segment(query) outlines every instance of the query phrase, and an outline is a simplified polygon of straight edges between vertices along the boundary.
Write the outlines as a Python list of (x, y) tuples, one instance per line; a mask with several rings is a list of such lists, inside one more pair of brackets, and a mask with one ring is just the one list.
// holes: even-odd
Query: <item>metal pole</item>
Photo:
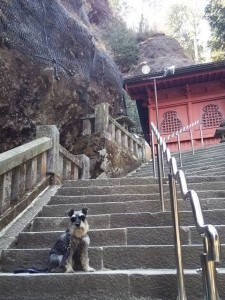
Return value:
[(155, 151), (154, 138), (154, 134), (152, 129), (151, 132), (151, 146), (152, 152), (153, 166), (153, 172), (155, 179), (156, 177), (156, 170), (155, 155)]
[(160, 147), (161, 152), (160, 150), (161, 154), (161, 155), (162, 169), (162, 177), (165, 178), (165, 171), (164, 158), (162, 149)]
[(177, 139), (178, 145), (179, 157), (180, 165), (182, 168), (182, 162), (181, 151), (180, 136), (181, 135), (177, 134)]
[(162, 169), (161, 155), (161, 151), (160, 146), (158, 141), (157, 146), (157, 157), (158, 173), (159, 189), (160, 198), (161, 204), (161, 211), (164, 212), (165, 210), (164, 199), (163, 186)]
[(202, 130), (202, 126), (201, 123), (199, 127), (200, 131), (201, 143), (202, 147), (204, 147), (203, 133)]
[(219, 296), (216, 281), (217, 274), (215, 266), (215, 262), (213, 261), (212, 260), (210, 252), (209, 243), (210, 243), (207, 237), (203, 238), (204, 244), (204, 251), (205, 253), (201, 255), (202, 269), (202, 277), (205, 296), (205, 300), (219, 300)]
[[(162, 160), (161, 151), (159, 143), (159, 141), (157, 141), (157, 156), (158, 172), (159, 188), (161, 204), (161, 210), (164, 211), (165, 211), (164, 202), (163, 185), (162, 172)], [(153, 79), (154, 85), (155, 102), (156, 108), (156, 116), (157, 130), (159, 133), (159, 122), (158, 105), (157, 89), (156, 82), (156, 78)]]
[(178, 287), (178, 295), (177, 299), (180, 300), (187, 300), (186, 295), (184, 281), (183, 263), (182, 260), (182, 249), (180, 235), (179, 219), (178, 212), (178, 205), (177, 198), (176, 183), (172, 175), (173, 174), (169, 174), (169, 183), (170, 191), (171, 209), (173, 222), (174, 232), (175, 251), (177, 263), (177, 267)]
[(156, 80), (154, 77), (154, 90), (155, 98), (156, 112), (156, 119), (157, 129), (159, 133), (159, 123), (158, 108), (158, 102), (157, 91)]
[(194, 154), (194, 148), (193, 135), (191, 127), (189, 128), (191, 140), (192, 150), (193, 156)]

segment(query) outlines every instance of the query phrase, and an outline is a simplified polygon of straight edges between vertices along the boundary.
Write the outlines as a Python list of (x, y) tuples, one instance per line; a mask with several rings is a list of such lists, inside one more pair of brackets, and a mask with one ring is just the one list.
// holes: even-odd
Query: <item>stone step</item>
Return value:
[[(93, 247), (101, 246), (122, 245), (173, 245), (174, 241), (173, 226), (161, 226), (155, 227), (135, 227), (107, 229), (89, 230), (89, 236), (91, 241), (90, 245)], [(31, 249), (50, 248), (55, 242), (58, 237), (64, 231), (47, 231), (47, 228), (46, 231), (40, 232), (21, 232), (15, 242), (11, 246), (11, 248), (22, 249)], [(198, 233), (194, 226), (181, 226), (181, 240), (183, 245), (193, 245), (202, 243), (202, 237)], [(225, 224), (216, 226), (221, 240), (224, 240), (225, 234), (224, 230), (225, 228)]]
[(210, 177), (210, 175), (217, 176), (224, 176), (225, 174), (225, 169), (220, 171), (216, 170), (212, 170), (200, 171), (189, 172), (191, 173), (188, 172), (184, 174), (188, 177), (189, 175), (193, 176), (197, 176), (197, 175), (201, 176), (205, 176), (209, 175)]
[[(160, 210), (160, 204), (159, 200), (140, 200), (136, 201), (116, 202), (94, 203), (84, 203), (88, 209), (88, 214), (96, 215), (97, 214), (123, 213), (128, 213), (128, 212), (132, 213), (139, 212), (156, 212)], [(68, 212), (71, 208), (71, 204), (60, 204), (56, 205), (48, 205), (44, 206), (39, 216), (48, 217), (65, 216), (65, 212)], [(84, 204), (80, 203), (72, 204), (72, 208), (77, 211), (81, 209)]]
[[(206, 157), (207, 158), (208, 156), (210, 160), (214, 159), (214, 161), (219, 161), (217, 160), (223, 158), (223, 156), (225, 149), (221, 150), (223, 151), (217, 152), (213, 151), (203, 152), (201, 153), (195, 152), (194, 156), (191, 152), (191, 154), (186, 154), (182, 152), (181, 153), (182, 161), (187, 162), (200, 160), (207, 161)], [(179, 154), (177, 155), (172, 154), (172, 157), (175, 157), (179, 162)]]
[[(159, 212), (161, 209), (161, 205), (159, 200), (139, 200), (137, 201), (116, 202), (94, 203), (85, 203), (85, 204), (88, 209), (88, 213), (94, 215), (102, 214), (123, 213), (153, 212)], [(76, 211), (78, 211), (83, 207), (84, 203), (74, 203), (72, 204), (66, 204), (48, 205), (44, 206), (42, 210), (39, 214), (40, 217), (64, 217), (66, 213), (72, 208)], [(225, 202), (224, 198), (216, 198), (212, 199), (210, 198), (206, 200), (200, 200), (201, 205), (202, 209), (206, 210), (219, 209), (225, 209)], [(184, 210), (186, 211), (191, 210), (191, 205), (190, 201), (179, 200), (178, 205), (180, 211)], [(170, 210), (170, 200), (165, 200), (165, 210), (168, 211)]]
[[(68, 196), (58, 195), (52, 196), (49, 202), (49, 204), (55, 204), (53, 205), (60, 204), (73, 204), (80, 203), (84, 204), (89, 203), (118, 202), (116, 203), (130, 201), (146, 200), (150, 200), (150, 196), (149, 194), (129, 194), (125, 195), (117, 194), (115, 195), (97, 195), (77, 196)], [(159, 198), (158, 192), (151, 197), (154, 200), (158, 200)]]
[[(223, 176), (224, 178), (225, 174), (225, 169), (221, 170), (223, 171), (219, 171), (215, 169), (214, 170), (200, 171), (191, 171), (185, 172), (185, 170), (183, 170), (185, 173), (186, 177), (191, 176), (218, 176), (216, 177)], [(133, 176), (134, 177), (152, 177), (154, 176), (153, 171), (151, 172), (141, 173), (136, 173), (132, 175), (129, 175), (129, 178)], [(166, 177), (168, 177), (168, 174), (165, 174)], [(181, 169), (179, 166), (178, 167), (178, 169)], [(157, 175), (158, 173), (156, 172), (156, 176)]]
[[(195, 161), (191, 159), (187, 160), (183, 160), (183, 157), (182, 160), (182, 164), (184, 168), (191, 168), (197, 166), (203, 166), (205, 165), (210, 166), (208, 165), (215, 166), (219, 166), (223, 158), (222, 157), (217, 160), (214, 159), (216, 158), (212, 158), (196, 159), (196, 161)], [(178, 165), (180, 165), (180, 162), (178, 158), (177, 161)]]
[[(79, 272), (72, 274), (22, 274), (18, 275), (12, 274), (0, 274), (0, 287), (2, 300), (13, 300), (17, 299), (24, 300), (50, 300), (75, 299), (90, 300), (90, 294), (92, 299), (99, 300), (168, 300), (177, 299), (177, 278), (175, 270), (144, 270), (127, 270), (105, 271), (99, 271), (94, 273), (87, 273)], [(196, 271), (188, 270), (184, 270), (185, 278), (187, 299), (198, 300), (203, 300), (202, 283), (201, 276)], [(220, 269), (218, 276), (218, 286), (220, 299), (225, 299), (225, 290), (224, 286), (225, 276), (223, 269)], [(42, 292), (40, 297), (40, 286)]]
[[(216, 163), (214, 162), (210, 163), (208, 162), (204, 163), (202, 162), (200, 163), (199, 161), (193, 162), (191, 160), (191, 164), (188, 164), (188, 165), (183, 162), (182, 161), (182, 166), (181, 168), (180, 163), (178, 160), (177, 163), (178, 168), (183, 170), (184, 171), (192, 171), (209, 170), (207, 169), (214, 170), (218, 170), (216, 169), (222, 170), (225, 168), (225, 164), (220, 162), (222, 161), (221, 160)], [(143, 173), (143, 174), (152, 173), (153, 171), (153, 166), (149, 166), (148, 168), (142, 167), (144, 168), (138, 169), (132, 174), (137, 174), (139, 175)], [(169, 169), (168, 166), (165, 165), (164, 167), (165, 173), (169, 173)], [(156, 172), (158, 172), (158, 168), (156, 164)]]
[(186, 179), (188, 184), (189, 183), (195, 183), (212, 182), (217, 182), (217, 181), (221, 182), (225, 182), (225, 176), (213, 176), (209, 175), (211, 176), (188, 176)]
[[(112, 228), (138, 227), (161, 226), (172, 226), (171, 215), (171, 211), (165, 212), (158, 212), (150, 213), (146, 212), (142, 213), (123, 213), (99, 215), (88, 215), (88, 222), (91, 229), (99, 229), (103, 228), (107, 229)], [(39, 217), (34, 219), (31, 229), (33, 231), (60, 231), (65, 229), (68, 225), (69, 221), (68, 217), (60, 218), (62, 217), (54, 217), (50, 218), (44, 217)], [(206, 224), (225, 225), (225, 210), (207, 210), (203, 212), (204, 219)], [(180, 224), (184, 226), (194, 225), (193, 218), (193, 213), (190, 211), (181, 211), (179, 215), (180, 219)]]
[[(206, 146), (199, 148), (194, 148), (194, 152), (195, 154), (199, 154), (210, 153), (210, 152), (215, 153), (219, 153), (223, 152), (225, 147), (223, 143), (221, 143), (219, 144), (210, 146)], [(188, 150), (182, 151), (185, 155), (191, 155), (193, 154), (193, 150), (192, 149)], [(178, 150), (177, 152), (174, 152), (171, 154), (175, 155), (179, 155), (179, 154)]]
[[(151, 193), (151, 186), (151, 185), (136, 185), (128, 186), (130, 185), (127, 185), (123, 186), (113, 186), (107, 187), (109, 186), (99, 187), (67, 187), (63, 187), (58, 190), (56, 195), (74, 196), (95, 195), (104, 195), (111, 194), (109, 195), (120, 194), (147, 194)], [(153, 185), (152, 188), (156, 187), (156, 185)]]
[[(79, 196), (69, 195), (61, 195), (57, 194), (51, 198), (49, 204), (65, 204), (82, 203), (87, 204), (85, 203), (90, 203), (113, 202), (122, 202), (134, 200), (159, 200), (159, 194), (152, 192), (147, 194), (120, 194), (116, 194), (110, 195), (112, 194), (98, 195), (83, 195)], [(198, 195), (200, 199), (217, 198), (225, 198), (225, 190), (197, 190)], [(168, 189), (164, 189), (164, 193), (165, 199), (170, 200), (170, 193)], [(63, 194), (74, 194), (71, 189), (75, 188), (69, 188), (70, 190), (64, 189)], [(181, 199), (181, 195), (178, 187), (178, 198)]]
[(152, 177), (147, 179), (145, 178), (142, 179), (138, 178), (130, 178), (124, 177), (126, 178), (117, 178), (95, 179), (75, 180), (68, 180), (63, 183), (63, 187), (99, 187), (103, 186), (105, 187), (110, 186), (108, 187), (115, 186), (122, 186), (131, 185), (129, 186), (135, 185), (135, 186), (139, 185), (144, 186), (142, 185), (154, 184), (156, 183), (156, 179)]
[[(135, 269), (139, 268), (146, 269), (152, 268), (153, 269), (174, 269), (176, 264), (175, 261), (175, 251), (173, 245), (143, 245), (127, 246), (119, 245), (117, 246), (95, 247), (89, 247), (89, 254), (90, 266), (97, 270), (106, 269), (114, 270), (127, 269)], [(3, 250), (1, 260), (2, 272), (12, 272), (15, 270), (22, 268), (32, 268), (30, 267), (42, 268), (46, 267), (50, 248), (46, 248), (44, 249), (11, 249)], [(183, 262), (184, 268), (197, 269), (201, 267), (200, 256), (203, 252), (203, 245), (184, 245), (182, 248)], [(225, 245), (221, 245), (221, 260), (218, 265), (219, 267), (224, 268), (225, 266)]]

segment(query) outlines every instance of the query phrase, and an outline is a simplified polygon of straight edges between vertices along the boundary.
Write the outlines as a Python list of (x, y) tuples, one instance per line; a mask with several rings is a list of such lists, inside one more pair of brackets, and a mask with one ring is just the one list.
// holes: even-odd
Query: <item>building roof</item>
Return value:
[(135, 98), (135, 95), (140, 95), (146, 92), (146, 86), (151, 90), (153, 90), (153, 80), (151, 79), (157, 78), (157, 88), (158, 90), (176, 87), (182, 86), (186, 86), (188, 84), (193, 84), (225, 79), (225, 60), (222, 61), (193, 65), (185, 67), (176, 68), (175, 73), (170, 75), (164, 76), (164, 72), (150, 73), (147, 75), (136, 76), (129, 78), (125, 78), (124, 81), (125, 87), (129, 94)]

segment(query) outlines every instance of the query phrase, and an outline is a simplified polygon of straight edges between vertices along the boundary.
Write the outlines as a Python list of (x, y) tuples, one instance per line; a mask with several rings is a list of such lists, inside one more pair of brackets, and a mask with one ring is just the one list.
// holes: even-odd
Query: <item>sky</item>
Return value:
[[(185, 2), (188, 4), (192, 4), (196, 6), (196, 9), (202, 9), (203, 12), (206, 6), (210, 0), (150, 0), (148, 1), (146, 0), (143, 9), (144, 17), (148, 22), (150, 28), (156, 29), (165, 33), (166, 34), (170, 35), (170, 31), (168, 26), (167, 15), (170, 8), (173, 4), (185, 4)], [(130, 9), (126, 19), (128, 26), (137, 29), (140, 21), (142, 10), (142, 0), (124, 0), (130, 7)], [(208, 51), (207, 47), (207, 43), (210, 38), (210, 28), (207, 21), (205, 19), (201, 24), (200, 29), (200, 33), (198, 37), (199, 43), (205, 48), (206, 56), (208, 56), (207, 51)], [(149, 3), (153, 4), (149, 7)]]
[[(152, 5), (150, 9), (148, 5), (149, 4), (145, 4), (144, 9), (143, 8), (145, 18), (146, 18), (151, 26), (156, 25), (159, 30), (163, 30), (166, 34), (168, 30), (167, 19), (167, 15), (170, 7), (174, 4), (182, 4), (186, 2), (189, 3), (191, 2), (199, 7), (200, 2), (202, 10), (206, 6), (209, 0), (159, 0), (155, 1), (156, 5)], [(127, 17), (127, 22), (128, 26), (136, 28), (138, 27), (138, 23), (140, 19), (142, 8), (142, 0), (124, 0), (131, 8), (129, 13)], [(209, 38), (210, 33), (208, 24), (206, 20), (202, 22), (201, 29), (202, 33), (200, 38), (204, 40)], [(152, 1), (148, 1), (144, 1), (147, 3)]]

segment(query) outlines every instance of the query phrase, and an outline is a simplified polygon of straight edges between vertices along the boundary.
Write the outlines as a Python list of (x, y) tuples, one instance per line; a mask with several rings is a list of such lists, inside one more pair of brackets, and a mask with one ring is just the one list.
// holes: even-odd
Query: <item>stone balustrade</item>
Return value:
[(110, 116), (109, 115), (108, 122), (108, 132), (110, 133), (112, 140), (116, 141), (117, 143), (128, 151), (133, 155), (140, 159), (144, 158), (143, 157), (143, 152), (144, 147), (143, 143), (144, 143), (143, 139), (139, 139), (135, 137), (132, 133), (129, 132), (121, 125), (114, 119)]
[(109, 104), (105, 103), (100, 103), (102, 104), (96, 105), (94, 114), (90, 114), (83, 118), (83, 135), (98, 133), (104, 133), (107, 138), (116, 142), (120, 146), (124, 148), (128, 151), (138, 159), (145, 161), (145, 143), (144, 139), (140, 138), (136, 138), (133, 134), (129, 132), (120, 124), (112, 117), (109, 114)]
[[(54, 177), (57, 177), (60, 181), (71, 179), (82, 179), (89, 178), (90, 163), (88, 157), (84, 155), (79, 155), (75, 156), (71, 154), (59, 144), (59, 132), (55, 125), (44, 125), (42, 126), (37, 126), (37, 131), (36, 135), (37, 139), (26, 144), (0, 154), (0, 219), (10, 211), (14, 211), (8, 219), (12, 218), (23, 210), (32, 200), (27, 201), (27, 197), (39, 186), (43, 186), (43, 189), (50, 184)], [(20, 207), (18, 210), (18, 204), (21, 204)], [(38, 190), (40, 193), (40, 188)]]

